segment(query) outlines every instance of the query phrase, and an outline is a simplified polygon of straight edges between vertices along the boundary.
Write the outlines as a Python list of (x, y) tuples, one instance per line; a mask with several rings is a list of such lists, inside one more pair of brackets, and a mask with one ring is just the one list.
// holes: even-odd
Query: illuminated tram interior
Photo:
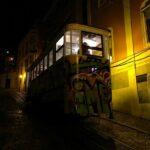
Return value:
[[(58, 111), (58, 105), (61, 105), (61, 107), (65, 113), (73, 113), (78, 114), (84, 116), (94, 114), (107, 113), (111, 117), (111, 93), (110, 70), (109, 51), (110, 33), (108, 30), (104, 30), (77, 24), (70, 24), (65, 28), (64, 33), (61, 33), (54, 41), (52, 45), (50, 45), (49, 50), (46, 54), (39, 58), (29, 69), (29, 75), (28, 96), (32, 99), (32, 103), (38, 103), (36, 102), (45, 103), (54, 102)], [(41, 100), (36, 100), (40, 98)]]
[[(109, 42), (108, 39), (109, 37), (99, 34), (78, 30), (69, 30), (71, 31), (66, 31), (56, 42), (56, 43), (42, 59), (34, 66), (30, 72), (30, 80), (32, 80), (36, 78), (38, 76), (44, 71), (46, 70), (53, 65), (53, 64), (64, 56), (71, 55), (90, 55), (100, 57), (104, 57), (109, 58), (108, 52), (108, 48), (107, 48), (105, 43), (108, 42)], [(104, 51), (105, 49), (105, 53)]]

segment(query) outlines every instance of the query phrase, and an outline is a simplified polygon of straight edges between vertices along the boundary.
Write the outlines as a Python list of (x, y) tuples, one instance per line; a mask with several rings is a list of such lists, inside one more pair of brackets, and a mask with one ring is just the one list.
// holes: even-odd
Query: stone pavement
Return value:
[[(43, 121), (34, 119), (33, 117), (29, 118), (27, 115), (22, 112), (22, 105), (24, 101), (24, 93), (16, 92), (18, 91), (6, 90), (4, 91), (0, 90), (0, 150), (40, 150), (59, 149), (64, 150), (68, 149), (69, 150), (84, 149), (85, 147), (80, 145), (77, 141), (71, 140), (74, 139), (72, 132), (72, 128), (68, 131), (69, 126), (67, 127), (63, 127), (61, 122), (57, 124), (51, 122), (49, 123), (43, 123)], [(150, 150), (150, 121), (148, 120), (136, 117), (126, 114), (120, 112), (114, 111), (114, 119), (109, 119), (103, 116), (99, 117), (94, 117), (88, 118), (84, 121), (87, 121), (93, 129), (95, 129), (98, 134), (103, 136), (110, 137), (114, 143), (117, 150), (129, 150), (133, 149), (138, 150)]]
[(112, 120), (119, 122), (128, 126), (134, 128), (138, 130), (140, 130), (148, 134), (150, 134), (150, 120), (149, 120), (142, 118), (134, 116), (120, 112), (116, 111), (112, 112), (114, 113), (114, 119)]
[(114, 150), (115, 148), (114, 142), (111, 138), (107, 139), (102, 138), (104, 137), (98, 136), (93, 132), (85, 130), (85, 124), (80, 123), (79, 121), (71, 117), (64, 121), (64, 118), (57, 118), (55, 122), (49, 114), (45, 116), (41, 115), (41, 109), (38, 115), (28, 114), (22, 111), (22, 106), (24, 99), (24, 93), (21, 93), (14, 90), (0, 90), (0, 150), (58, 150), (99, 150), (103, 149), (107, 150), (108, 149)]
[(98, 117), (100, 118), (94, 117), (89, 118), (91, 119), (87, 119), (87, 121), (93, 123), (93, 127), (96, 129), (99, 134), (104, 134), (110, 137), (116, 141), (116, 149), (120, 150), (121, 149), (125, 150), (129, 149), (142, 150), (149, 150), (150, 148), (150, 121), (148, 120), (137, 117), (132, 116), (127, 114), (115, 111), (114, 112), (114, 118), (112, 119), (108, 119), (108, 118), (104, 116)]

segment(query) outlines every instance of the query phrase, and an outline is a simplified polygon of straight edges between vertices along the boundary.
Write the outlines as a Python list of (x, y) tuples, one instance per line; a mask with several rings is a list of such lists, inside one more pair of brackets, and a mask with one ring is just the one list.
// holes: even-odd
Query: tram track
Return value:
[(136, 127), (131, 126), (124, 123), (122, 123), (118, 121), (113, 120), (108, 118), (101, 117), (101, 119), (102, 119), (113, 122), (113, 123), (126, 127), (139, 132), (143, 134), (145, 134), (149, 136), (150, 136), (150, 133), (141, 129), (140, 129)]
[(105, 135), (114, 140), (115, 144), (117, 149), (127, 149), (146, 150), (150, 149), (150, 134), (147, 132), (131, 126), (127, 125), (123, 123), (118, 122), (111, 119), (105, 118), (98, 118), (100, 119), (92, 118), (91, 120), (91, 118), (86, 122), (91, 123), (92, 123), (91, 127), (95, 130), (96, 130), (97, 134), (101, 135)]
[[(83, 128), (81, 133), (80, 131), (80, 138), (85, 139), (86, 137), (86, 143), (84, 140), (84, 146), (85, 144), (88, 148), (90, 150), (94, 149), (95, 150), (118, 150), (116, 149), (121, 150), (119, 149), (124, 150), (135, 150), (135, 148), (128, 145), (122, 141), (121, 141), (116, 138), (112, 137), (112, 136), (101, 131), (102, 132), (95, 133), (97, 132), (92, 130), (94, 129), (88, 128), (84, 129)], [(82, 133), (82, 137), (81, 135)], [(83, 140), (82, 141), (83, 143)]]

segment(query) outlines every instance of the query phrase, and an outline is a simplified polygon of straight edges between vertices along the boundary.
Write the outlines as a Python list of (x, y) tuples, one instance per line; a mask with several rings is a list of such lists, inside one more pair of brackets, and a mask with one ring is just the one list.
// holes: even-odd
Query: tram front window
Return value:
[(82, 32), (82, 53), (83, 55), (86, 54), (90, 55), (101, 56), (103, 55), (102, 48), (103, 48), (102, 43), (102, 36), (100, 35), (95, 34), (86, 32)]
[(65, 55), (70, 55), (71, 53), (71, 44), (70, 40), (71, 42), (70, 36), (71, 38), (70, 33), (70, 31), (68, 31), (67, 33), (66, 31), (65, 37), (66, 37), (65, 50)]
[(65, 47), (66, 45), (65, 49), (66, 47), (65, 55), (76, 54), (80, 53), (79, 52), (79, 49), (80, 45), (79, 47), (80, 32), (75, 30), (71, 31), (67, 31), (65, 35), (66, 37), (66, 42)]
[(72, 54), (78, 54), (79, 52), (79, 31), (72, 31)]

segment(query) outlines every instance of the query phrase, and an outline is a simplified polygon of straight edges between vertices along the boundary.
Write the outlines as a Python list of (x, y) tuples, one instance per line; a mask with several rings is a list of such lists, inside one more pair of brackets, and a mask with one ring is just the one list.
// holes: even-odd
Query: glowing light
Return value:
[(21, 75), (20, 73), (19, 78), (22, 79), (23, 77), (22, 73)]
[(19, 78), (24, 80), (26, 77), (26, 72), (24, 72), (24, 73), (19, 75)]
[(97, 42), (90, 39), (84, 39), (83, 43), (86, 42), (88, 46), (92, 47), (96, 47), (98, 43)]
[(110, 62), (112, 62), (112, 56), (109, 56)]
[(63, 45), (64, 41), (64, 36), (62, 36), (56, 44), (56, 50), (57, 50)]
[(6, 49), (6, 53), (9, 54), (9, 50)]
[(14, 59), (14, 57), (9, 57), (9, 61), (13, 61)]
[(89, 54), (93, 55), (92, 54), (92, 49), (88, 49)]
[(13, 61), (15, 59), (12, 57), (9, 59)]
[(77, 44), (76, 46), (72, 46), (72, 53), (74, 54), (78, 54), (79, 48), (79, 46)]
[(24, 73), (23, 76), (23, 78), (26, 78), (26, 73)]

